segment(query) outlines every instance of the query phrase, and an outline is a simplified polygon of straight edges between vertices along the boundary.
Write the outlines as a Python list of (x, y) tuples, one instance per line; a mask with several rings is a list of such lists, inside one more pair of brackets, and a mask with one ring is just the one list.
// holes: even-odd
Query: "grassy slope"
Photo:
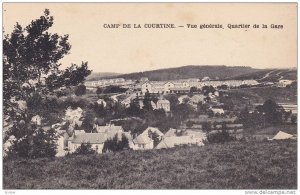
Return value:
[(207, 145), (203, 147), (184, 147), (165, 150), (137, 151), (126, 151), (119, 153), (98, 155), (80, 156), (74, 156), (62, 158), (29, 160), (13, 160), (5, 161), (3, 169), (4, 173), (4, 189), (28, 188), (67, 189), (73, 188), (80, 189), (88, 189), (92, 188), (101, 189), (105, 188), (116, 189), (135, 188), (150, 189), (190, 188), (201, 189), (257, 189), (266, 188), (270, 189), (297, 188), (297, 145), (295, 141), (289, 142), (233, 142), (225, 145), (219, 144), (211, 145)]
[[(242, 75), (234, 76), (230, 79), (236, 79), (240, 80), (249, 79), (259, 79), (260, 82), (264, 81), (267, 82), (278, 82), (279, 79), (297, 80), (297, 70), (295, 69), (267, 69), (265, 70), (261, 70), (254, 72), (247, 73)], [(270, 73), (269, 76), (263, 79), (261, 79), (268, 73)]]
[(297, 103), (297, 89), (289, 88), (291, 89), (285, 88), (279, 88), (265, 87), (263, 88), (254, 88), (240, 89), (230, 90), (229, 92), (232, 98), (240, 100), (242, 96), (243, 97), (248, 97), (254, 103), (265, 103), (263, 102), (269, 99), (272, 99), (278, 103)]

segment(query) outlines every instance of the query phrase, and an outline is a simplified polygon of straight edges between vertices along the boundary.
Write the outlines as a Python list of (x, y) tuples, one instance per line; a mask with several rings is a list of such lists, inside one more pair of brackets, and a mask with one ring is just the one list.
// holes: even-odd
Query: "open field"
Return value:
[(297, 125), (295, 124), (281, 124), (283, 125), (273, 126), (267, 127), (259, 129), (251, 128), (244, 129), (244, 130), (242, 133), (242, 137), (251, 138), (252, 138), (259, 141), (270, 138), (272, 138), (280, 131), (294, 135), (297, 135)]
[(230, 95), (236, 99), (240, 98), (241, 99), (240, 97), (246, 97), (250, 99), (252, 103), (262, 103), (268, 99), (272, 99), (278, 103), (289, 103), (296, 104), (297, 102), (297, 89), (291, 88), (264, 87), (265, 88), (257, 88), (237, 89), (231, 90), (229, 91)]
[(183, 147), (163, 150), (135, 151), (125, 151), (118, 153), (111, 153), (99, 155), (75, 156), (70, 156), (62, 158), (27, 160), (20, 159), (12, 160), (5, 160), (3, 169), (4, 175), (4, 189), (75, 189), (123, 189), (127, 188), (134, 189), (218, 189), (297, 189), (297, 141), (281, 141), (279, 142), (233, 142), (225, 144), (211, 144), (201, 147)]

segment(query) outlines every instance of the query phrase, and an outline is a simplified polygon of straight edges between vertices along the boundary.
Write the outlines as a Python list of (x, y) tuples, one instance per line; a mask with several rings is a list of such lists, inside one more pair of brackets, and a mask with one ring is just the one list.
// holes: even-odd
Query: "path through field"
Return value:
[(268, 77), (269, 77), (270, 74), (276, 71), (277, 70), (273, 70), (265, 74), (262, 78), (256, 80), (262, 80)]

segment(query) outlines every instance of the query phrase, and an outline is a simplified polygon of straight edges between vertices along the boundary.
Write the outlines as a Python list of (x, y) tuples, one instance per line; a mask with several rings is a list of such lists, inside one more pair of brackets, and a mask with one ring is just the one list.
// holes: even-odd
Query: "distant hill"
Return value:
[(105, 72), (97, 72), (95, 73), (90, 73), (92, 74), (88, 76), (86, 80), (90, 81), (94, 80), (97, 80), (105, 78), (114, 77), (120, 75), (119, 73)]
[(148, 77), (148, 79), (153, 81), (170, 80), (178, 79), (197, 78), (201, 79), (207, 76), (213, 79), (217, 78), (221, 79), (225, 79), (241, 75), (258, 72), (263, 69), (256, 69), (249, 67), (239, 66), (233, 67), (221, 65), (219, 66), (210, 66), (206, 65), (202, 66), (194, 65), (190, 65), (188, 66), (179, 67), (175, 68), (161, 69), (150, 71), (141, 72), (125, 74), (118, 75), (118, 76), (127, 79), (139, 80), (142, 77)]

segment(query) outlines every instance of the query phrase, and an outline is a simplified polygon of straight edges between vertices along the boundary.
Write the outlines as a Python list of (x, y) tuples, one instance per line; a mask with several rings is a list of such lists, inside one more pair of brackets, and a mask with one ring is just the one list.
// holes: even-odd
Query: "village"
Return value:
[[(115, 112), (114, 105), (118, 105), (128, 110), (137, 108), (136, 113), (130, 116), (120, 117), (116, 115), (104, 120), (96, 116), (91, 119), (89, 130), (85, 129), (87, 125), (82, 125), (85, 119), (84, 112), (84, 108), (78, 107), (68, 107), (65, 111), (65, 115), (63, 119), (60, 123), (50, 124), (43, 123), (43, 118), (39, 115), (32, 117), (32, 123), (45, 129), (54, 129), (59, 135), (57, 141), (57, 152), (56, 156), (64, 156), (75, 152), (83, 145), (89, 145), (92, 149), (98, 153), (109, 152), (110, 148), (104, 148), (105, 142), (116, 138), (120, 142), (124, 136), (128, 141), (127, 149), (140, 150), (171, 148), (178, 146), (187, 145), (203, 146), (207, 142), (207, 135), (219, 133), (225, 130), (236, 139), (244, 139), (243, 132), (245, 128), (243, 122), (239, 118), (241, 106), (247, 105), (250, 113), (254, 113), (256, 106), (260, 105), (253, 102), (246, 97), (242, 97), (244, 101), (240, 102), (241, 105), (232, 105), (226, 100), (230, 99), (228, 92), (232, 89), (253, 88), (262, 86), (283, 88), (293, 83), (293, 80), (281, 80), (276, 83), (260, 83), (255, 80), (228, 80), (224, 81), (212, 80), (208, 77), (201, 79), (189, 79), (162, 81), (149, 81), (148, 78), (142, 77), (139, 81), (126, 80), (122, 78), (108, 79), (103, 79), (96, 81), (86, 81), (85, 84), (87, 92), (82, 98), (88, 99), (95, 104), (98, 110), (107, 110), (107, 112)], [(140, 115), (146, 115), (137, 110), (146, 110), (160, 112), (166, 120), (162, 123), (168, 123), (171, 117), (176, 118), (177, 123), (169, 125), (156, 124), (149, 122), (147, 118), (143, 121), (139, 130), (133, 130), (130, 126), (124, 130), (125, 123), (134, 119), (143, 120)], [(297, 114), (297, 105), (281, 104), (284, 112), (292, 112), (287, 120), (291, 121), (291, 118)], [(122, 92), (112, 93), (104, 93), (102, 89), (113, 86)], [(10, 142), (14, 141), (15, 137), (10, 137), (6, 144), (7, 148), (11, 145)], [(185, 116), (177, 116), (177, 112), (183, 112)], [(21, 107), (25, 105), (20, 104)]]
[(298, 179), (298, 111), (297, 30), (296, 26), (298, 5), (294, 3), (267, 4), (210, 3), (108, 3), (16, 3), (4, 2), (3, 7), (3, 38), (2, 129), (2, 186), (6, 194), (19, 190), (56, 189), (88, 189), (95, 193), (95, 189), (203, 189), (216, 193), (215, 189), (244, 189), (244, 194), (257, 193), (252, 189), (265, 189), (265, 192), (296, 193)]

